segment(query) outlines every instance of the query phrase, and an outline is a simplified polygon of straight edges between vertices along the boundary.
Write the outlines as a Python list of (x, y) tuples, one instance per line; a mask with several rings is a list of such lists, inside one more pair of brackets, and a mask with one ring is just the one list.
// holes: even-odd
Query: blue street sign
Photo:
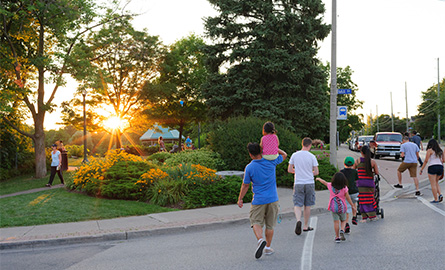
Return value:
[(347, 120), (347, 106), (338, 106), (337, 119), (338, 120)]
[(352, 90), (350, 89), (338, 89), (338, 94), (351, 94), (352, 92)]

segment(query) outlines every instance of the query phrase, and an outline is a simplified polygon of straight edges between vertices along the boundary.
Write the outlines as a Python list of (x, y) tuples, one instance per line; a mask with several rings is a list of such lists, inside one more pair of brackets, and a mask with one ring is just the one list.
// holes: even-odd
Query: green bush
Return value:
[(198, 164), (203, 166), (209, 168), (216, 170), (221, 170), (225, 168), (224, 161), (220, 158), (219, 154), (205, 148), (202, 148), (198, 150), (188, 150), (182, 151), (178, 153), (172, 154), (165, 160), (165, 164), (172, 167), (177, 166), (180, 164)]
[[(209, 146), (211, 150), (220, 154), (222, 159), (226, 165), (225, 169), (232, 170), (244, 170), (245, 167), (251, 160), (247, 150), (247, 144), (250, 142), (260, 142), (262, 135), (262, 129), (263, 125), (266, 121), (258, 118), (250, 117), (229, 118), (227, 121), (218, 121), (213, 124), (208, 135)], [(301, 139), (295, 134), (290, 131), (279, 126), (276, 126), (278, 136), (280, 143), (280, 148), (289, 154), (296, 151), (298, 147), (301, 148)]]
[(156, 162), (161, 164), (164, 163), (166, 159), (170, 158), (173, 155), (167, 152), (158, 152), (151, 155), (146, 159), (152, 161), (158, 161)]
[(84, 152), (84, 148), (83, 145), (69, 145), (65, 146), (65, 147), (68, 156), (72, 157), (76, 156), (77, 157), (83, 157)]
[(163, 179), (154, 183), (149, 189), (148, 192), (147, 197), (151, 204), (155, 204), (161, 206), (166, 206), (170, 205), (171, 206), (177, 204), (182, 201), (185, 196), (187, 192), (187, 182), (182, 180)]
[[(184, 198), (184, 208), (191, 208), (211, 206), (220, 205), (233, 204), (237, 203), (238, 198), (242, 182), (242, 178), (235, 176), (230, 176), (228, 177), (222, 178), (210, 184), (199, 183), (195, 184), (189, 184), (189, 191)], [(253, 194), (252, 193), (251, 188), (250, 188), (243, 200), (245, 202), (251, 202)]]

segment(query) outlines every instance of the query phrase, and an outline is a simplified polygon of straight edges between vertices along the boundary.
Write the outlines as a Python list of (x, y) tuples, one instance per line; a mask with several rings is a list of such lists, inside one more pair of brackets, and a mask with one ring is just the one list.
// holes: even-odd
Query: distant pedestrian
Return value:
[[(263, 252), (267, 255), (271, 255), (275, 252), (271, 247), (272, 240), (279, 210), (276, 177), (276, 166), (288, 156), (284, 151), (279, 150), (280, 156), (274, 160), (267, 160), (262, 157), (260, 144), (256, 143), (249, 143), (247, 147), (250, 156), (252, 160), (245, 168), (244, 177), (237, 204), (241, 209), (243, 206), (243, 199), (248, 190), (251, 182), (252, 184), (253, 198), (250, 211), (250, 220), (251, 226), (258, 241), (255, 253), (255, 258), (258, 259), (262, 256)], [(263, 237), (263, 227), (265, 224), (265, 240)]]
[(354, 217), (356, 214), (356, 207), (348, 193), (347, 180), (344, 174), (338, 171), (332, 178), (331, 182), (327, 182), (320, 178), (316, 178), (316, 180), (327, 186), (330, 193), (330, 197), (328, 206), (328, 210), (332, 212), (334, 223), (335, 238), (335, 242), (340, 243), (340, 241), (345, 241), (346, 239), (344, 235), (347, 222), (347, 213), (348, 207), (347, 201), (352, 209)]
[(166, 152), (165, 144), (164, 143), (163, 138), (161, 135), (158, 139), (159, 149), (160, 152)]
[(51, 165), (51, 173), (50, 178), (48, 184), (46, 184), (46, 187), (51, 187), (52, 183), (56, 174), (56, 172), (62, 184), (64, 184), (64, 181), (63, 176), (61, 172), (62, 156), (60, 151), (58, 149), (57, 151), (57, 146), (58, 145), (54, 144), (52, 146), (51, 156), (52, 160)]
[(409, 141), (409, 137), (405, 136), (402, 140), (402, 144), (400, 149), (401, 155), (404, 159), (398, 168), (397, 172), (398, 180), (398, 184), (394, 185), (395, 188), (403, 188), (402, 181), (402, 174), (405, 170), (409, 169), (410, 176), (413, 180), (416, 188), (415, 196), (420, 196), (421, 194), (419, 188), (419, 182), (417, 176), (417, 164), (419, 156), (419, 152), (420, 150), (418, 146), (414, 143)]
[(369, 220), (373, 221), (377, 220), (376, 208), (377, 206), (374, 196), (375, 192), (375, 188), (374, 175), (379, 175), (378, 167), (375, 161), (371, 159), (371, 153), (368, 146), (366, 145), (361, 148), (361, 157), (354, 162), (354, 168), (357, 169), (359, 179), (355, 182), (358, 188), (359, 193), (358, 197), (359, 203), (359, 209), (362, 216), (361, 222), (366, 222)]
[(192, 141), (188, 135), (185, 141), (185, 149), (191, 149), (193, 148)]
[[(356, 182), (359, 179), (358, 176), (357, 170), (353, 168), (354, 163), (354, 159), (351, 157), (346, 157), (344, 161), (344, 164), (345, 168), (340, 171), (340, 172), (344, 174), (347, 180), (348, 192), (354, 205), (356, 205), (356, 204), (358, 200), (358, 196), (359, 192), (357, 187)], [(349, 233), (350, 231), (350, 226), (348, 222), (349, 220), (349, 214), (352, 213), (352, 205), (349, 205), (349, 202), (347, 201), (348, 206), (346, 216), (347, 214), (347, 222), (345, 228), (345, 233)], [(356, 215), (353, 215), (352, 220), (352, 224), (357, 225), (357, 219)]]
[(440, 189), (439, 180), (443, 178), (444, 174), (445, 155), (443, 151), (440, 147), (436, 140), (432, 139), (427, 143), (427, 151), (425, 159), (425, 162), (422, 167), (420, 171), (420, 175), (421, 175), (426, 164), (428, 164), (428, 177), (431, 184), (431, 187), (434, 199), (431, 203), (438, 203), (443, 201), (443, 196)]
[(267, 122), (263, 125), (263, 129), (262, 132), (263, 136), (261, 139), (260, 145), (262, 148), (262, 157), (268, 160), (272, 160), (276, 159), (279, 155), (278, 153), (279, 145), (279, 140), (276, 134), (275, 125), (271, 122)]
[[(411, 139), (410, 141), (416, 144), (419, 148), (419, 149), (423, 151), (424, 150), (421, 137), (416, 134), (418, 133), (414, 130), (412, 131), (411, 132)], [(423, 166), (423, 162), (419, 154), (418, 161), (421, 167)]]
[(319, 175), (318, 162), (315, 156), (310, 151), (312, 144), (312, 140), (307, 137), (302, 140), (302, 150), (293, 153), (290, 159), (288, 167), (288, 172), (294, 174), (294, 187), (293, 200), (295, 216), (297, 221), (295, 231), (296, 235), (300, 235), (302, 231), (301, 215), (303, 209), (304, 224), (303, 231), (310, 231), (314, 229), (308, 226), (311, 210), (311, 206), (315, 205), (315, 185), (314, 176)]

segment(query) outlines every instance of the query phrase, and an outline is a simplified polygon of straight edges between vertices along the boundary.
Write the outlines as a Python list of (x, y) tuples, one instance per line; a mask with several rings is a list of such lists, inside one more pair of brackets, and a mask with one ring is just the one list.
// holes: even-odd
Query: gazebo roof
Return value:
[[(165, 141), (165, 139), (170, 140), (178, 140), (179, 138), (179, 131), (175, 130), (170, 130), (169, 128), (165, 128), (157, 125), (155, 125), (153, 129), (148, 129), (140, 138), (141, 141), (144, 141), (157, 140), (161, 135)], [(181, 137), (184, 139), (184, 136)]]

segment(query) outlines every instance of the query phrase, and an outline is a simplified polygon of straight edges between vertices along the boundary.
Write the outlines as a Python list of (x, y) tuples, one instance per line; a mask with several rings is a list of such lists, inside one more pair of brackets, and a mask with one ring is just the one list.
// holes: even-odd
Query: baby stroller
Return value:
[(380, 177), (379, 175), (375, 175), (374, 177), (375, 189), (374, 197), (376, 204), (376, 212), (377, 216), (380, 215), (383, 220), (384, 217), (384, 211), (383, 209), (379, 207), (380, 193), (379, 183), (380, 181)]
[[(380, 195), (380, 190), (379, 185), (380, 181), (380, 177), (379, 175), (375, 175), (374, 178), (375, 189), (374, 194), (374, 198), (376, 205), (376, 215), (378, 216), (380, 215), (383, 220), (384, 217), (384, 211), (383, 209), (379, 207)], [(357, 202), (357, 215), (361, 215), (359, 206), (359, 202)]]

